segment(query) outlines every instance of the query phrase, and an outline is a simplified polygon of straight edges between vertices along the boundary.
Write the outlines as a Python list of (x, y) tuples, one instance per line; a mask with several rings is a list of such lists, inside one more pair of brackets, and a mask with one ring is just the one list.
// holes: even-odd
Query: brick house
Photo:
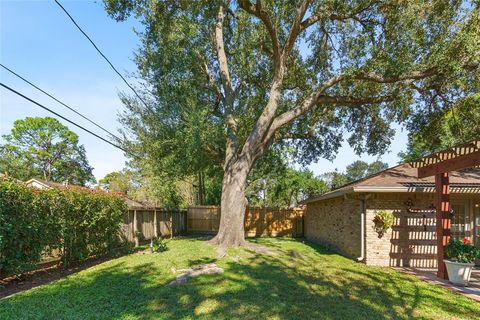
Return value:
[[(437, 248), (435, 225), (435, 184), (434, 177), (421, 179), (417, 178), (417, 171), (408, 164), (402, 164), (354, 182), (332, 191), (305, 201), (307, 207), (305, 217), (305, 235), (307, 239), (327, 246), (344, 255), (375, 266), (404, 266), (428, 268), (437, 268), (436, 252)], [(450, 184), (452, 216), (451, 236), (457, 238), (469, 237), (480, 247), (480, 169), (468, 169), (450, 173)], [(393, 212), (394, 220), (393, 226), (381, 238), (375, 229), (374, 217), (380, 211)]]

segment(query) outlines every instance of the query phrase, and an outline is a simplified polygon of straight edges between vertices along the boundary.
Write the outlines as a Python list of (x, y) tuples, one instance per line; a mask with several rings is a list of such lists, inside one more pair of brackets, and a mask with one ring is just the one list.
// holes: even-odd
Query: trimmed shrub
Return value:
[(119, 234), (124, 215), (128, 210), (124, 200), (117, 196), (99, 191), (76, 188), (41, 190), (29, 188), (19, 183), (9, 180), (0, 180), (0, 273), (7, 274), (18, 274), (32, 269), (40, 260), (42, 255), (56, 249), (60, 252), (62, 262), (66, 267), (73, 262), (80, 261), (95, 255), (103, 255), (122, 245)]
[(40, 259), (42, 254), (46, 248), (52, 248), (53, 244), (57, 243), (59, 227), (58, 229), (57, 219), (48, 207), (48, 197), (43, 193), (38, 190), (33, 190), (23, 185), (10, 180), (0, 180), (0, 273), (18, 273), (32, 268)]

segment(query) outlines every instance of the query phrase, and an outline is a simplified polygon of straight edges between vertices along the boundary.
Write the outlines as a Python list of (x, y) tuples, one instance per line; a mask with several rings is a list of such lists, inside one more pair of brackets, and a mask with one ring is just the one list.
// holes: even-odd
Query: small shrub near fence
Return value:
[(104, 254), (121, 245), (119, 236), (120, 226), (127, 209), (125, 202), (122, 198), (101, 192), (80, 189), (46, 190), (33, 189), (11, 180), (0, 180), (0, 274), (18, 274), (34, 268), (45, 254), (53, 251), (60, 252), (62, 263), (67, 266), (73, 262), (83, 260), (91, 256)]

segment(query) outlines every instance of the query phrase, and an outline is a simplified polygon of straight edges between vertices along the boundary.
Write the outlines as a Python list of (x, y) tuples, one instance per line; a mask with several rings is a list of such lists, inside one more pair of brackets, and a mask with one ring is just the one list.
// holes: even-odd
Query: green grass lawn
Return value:
[[(201, 240), (191, 239), (168, 240), (169, 251), (158, 254), (135, 254), (109, 261), (52, 283), (0, 300), (0, 319), (233, 319), (401, 319), (412, 318), (455, 319), (478, 319), (480, 315), (480, 303), (418, 280), (412, 276), (406, 275), (387, 268), (372, 268), (324, 250), (320, 247), (300, 241), (284, 239), (263, 239), (254, 241), (278, 250), (279, 254), (274, 256), (256, 254), (242, 249), (230, 250), (227, 257), (217, 261), (215, 249)], [(171, 270), (214, 261), (226, 270), (223, 275), (201, 276), (181, 285), (164, 286), (176, 277)]]

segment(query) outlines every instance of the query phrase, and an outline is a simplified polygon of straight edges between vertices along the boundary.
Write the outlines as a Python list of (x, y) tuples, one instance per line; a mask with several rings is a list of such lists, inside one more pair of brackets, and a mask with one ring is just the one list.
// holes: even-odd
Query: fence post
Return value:
[(157, 212), (155, 208), (153, 211), (154, 217), (153, 221), (154, 225), (154, 237), (157, 238), (158, 238), (158, 229)]
[(175, 211), (171, 210), (170, 211), (170, 239), (174, 238), (173, 237), (174, 232), (174, 228), (173, 219), (174, 213), (176, 210)]
[(137, 216), (137, 210), (134, 210), (133, 223), (133, 227), (134, 237), (135, 247), (138, 247), (139, 245), (138, 231)]
[(190, 206), (186, 211), (186, 213), (185, 211), (183, 216), (184, 224), (184, 232), (187, 233), (189, 232), (188, 223), (188, 215), (190, 210)]

